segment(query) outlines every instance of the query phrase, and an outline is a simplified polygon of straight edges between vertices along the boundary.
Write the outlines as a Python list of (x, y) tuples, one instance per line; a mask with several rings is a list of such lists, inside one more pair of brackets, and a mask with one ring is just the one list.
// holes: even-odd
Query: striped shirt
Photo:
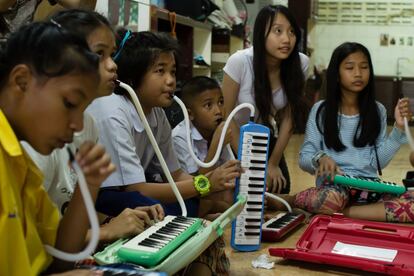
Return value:
[[(356, 147), (353, 144), (354, 135), (359, 121), (359, 114), (350, 116), (342, 114), (338, 114), (338, 122), (340, 122), (339, 132), (339, 136), (346, 149), (340, 152), (328, 148), (324, 142), (323, 136), (319, 131), (316, 124), (316, 114), (319, 107), (323, 101), (319, 101), (313, 107), (309, 115), (304, 141), (300, 151), (299, 164), (300, 168), (314, 175), (316, 169), (312, 160), (321, 150), (334, 160), (342, 171), (346, 174), (351, 176), (370, 177), (377, 177), (377, 163), (374, 146)], [(377, 102), (381, 123), (381, 130), (376, 143), (379, 161), (381, 168), (384, 168), (391, 160), (403, 143), (407, 143), (407, 139), (404, 132), (394, 127), (387, 136), (386, 109), (381, 103)]]

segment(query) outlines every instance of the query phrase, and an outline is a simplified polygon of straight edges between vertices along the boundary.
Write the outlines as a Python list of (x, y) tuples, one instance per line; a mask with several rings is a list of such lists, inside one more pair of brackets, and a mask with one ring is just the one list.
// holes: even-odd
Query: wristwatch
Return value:
[(322, 151), (317, 152), (313, 157), (312, 160), (312, 165), (315, 167), (313, 168), (318, 168), (319, 166), (319, 161), (322, 157), (326, 156), (326, 153)]
[(195, 188), (199, 193), (201, 197), (203, 197), (209, 194), (211, 185), (208, 178), (205, 176), (201, 174), (196, 176), (195, 176), (193, 180), (194, 181), (193, 183)]

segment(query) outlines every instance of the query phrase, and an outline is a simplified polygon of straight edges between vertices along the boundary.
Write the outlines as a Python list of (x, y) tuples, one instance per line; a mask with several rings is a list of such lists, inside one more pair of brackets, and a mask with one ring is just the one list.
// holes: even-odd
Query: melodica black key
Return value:
[(271, 242), (278, 241), (284, 236), (292, 230), (301, 224), (305, 219), (304, 214), (300, 213), (292, 213), (288, 212), (286, 213), (281, 213), (276, 216), (263, 224), (262, 229), (262, 241)]
[(357, 177), (345, 175), (335, 175), (334, 179), (334, 183), (337, 184), (343, 185), (354, 188), (382, 193), (389, 193), (393, 194), (400, 195), (406, 192), (406, 188), (404, 186), (391, 182), (383, 181), (379, 179), (366, 178), (362, 177)]
[(141, 270), (135, 266), (133, 265), (127, 264), (123, 264), (119, 263), (121, 264), (114, 264), (98, 266), (90, 265), (80, 265), (76, 266), (76, 268), (83, 269), (85, 269), (93, 271), (100, 271), (102, 272), (104, 276), (168, 276), (167, 273), (161, 272), (149, 271)]
[(197, 218), (193, 218), (178, 216), (166, 216), (163, 221), (158, 222), (141, 233), (125, 242), (117, 252), (117, 254), (120, 258), (129, 262), (145, 266), (146, 267), (153, 267), (159, 263), (184, 242), (197, 232), (198, 229), (202, 227), (202, 220)]
[(241, 165), (244, 170), (240, 178), (236, 179), (235, 198), (235, 202), (238, 194), (247, 195), (247, 202), (243, 210), (232, 223), (232, 227), (231, 246), (238, 251), (254, 251), (259, 249), (260, 245), (262, 220), (263, 216), (263, 207), (266, 178), (267, 163), (270, 132), (268, 127), (250, 122), (240, 128), (240, 132), (238, 158), (241, 162)]

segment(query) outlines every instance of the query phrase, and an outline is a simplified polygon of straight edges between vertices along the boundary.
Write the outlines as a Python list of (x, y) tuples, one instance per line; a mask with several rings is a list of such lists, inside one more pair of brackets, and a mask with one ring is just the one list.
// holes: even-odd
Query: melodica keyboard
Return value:
[(404, 186), (396, 184), (397, 183), (383, 181), (379, 179), (366, 178), (360, 177), (355, 177), (344, 175), (335, 175), (334, 179), (334, 183), (337, 184), (344, 185), (350, 187), (359, 189), (368, 190), (380, 193), (388, 193), (400, 195), (406, 192), (406, 188)]
[(239, 194), (247, 196), (247, 202), (244, 208), (240, 214), (232, 224), (231, 246), (236, 250), (241, 251), (254, 251), (259, 249), (261, 237), (261, 228), (263, 216), (264, 198), (269, 141), (270, 132), (268, 127), (250, 122), (240, 128), (240, 132), (238, 158), (244, 171), (236, 181), (235, 196)]
[(161, 221), (150, 227), (140, 234), (126, 241), (117, 252), (119, 257), (124, 260), (147, 267), (155, 266), (171, 253), (175, 249), (197, 232), (197, 231), (202, 225), (202, 220), (197, 218), (191, 218), (180, 216), (166, 216), (163, 221)]
[(264, 223), (262, 227), (262, 241), (271, 242), (277, 241), (281, 239), (285, 235), (289, 232), (294, 229), (302, 223), (305, 219), (305, 215), (301, 213), (295, 214), (297, 213), (288, 212), (279, 214), (275, 217)]

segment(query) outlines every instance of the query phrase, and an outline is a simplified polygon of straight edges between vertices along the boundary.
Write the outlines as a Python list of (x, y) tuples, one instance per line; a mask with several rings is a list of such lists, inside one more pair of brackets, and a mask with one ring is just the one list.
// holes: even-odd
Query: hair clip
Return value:
[(130, 36), (132, 32), (129, 30), (125, 33), (124, 37), (121, 42), (119, 46), (119, 48), (113, 59), (116, 60), (119, 56), (126, 42)]
[(62, 26), (57, 22), (53, 19), (50, 19), (50, 22), (59, 28), (62, 28)]

